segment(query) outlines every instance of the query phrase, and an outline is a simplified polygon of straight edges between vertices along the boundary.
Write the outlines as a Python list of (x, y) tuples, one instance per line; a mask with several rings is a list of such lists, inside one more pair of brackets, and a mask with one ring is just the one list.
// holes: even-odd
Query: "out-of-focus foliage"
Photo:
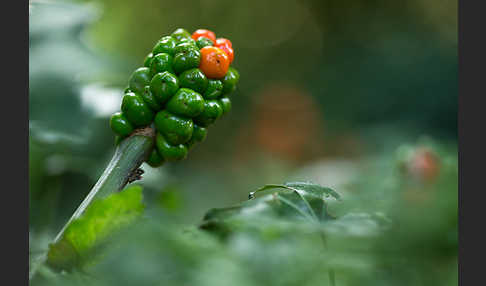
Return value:
[(29, 28), (29, 185), (30, 230), (41, 236), (53, 236), (67, 220), (91, 188), (112, 155), (114, 139), (108, 124), (107, 117), (118, 108), (121, 101), (121, 90), (109, 85), (110, 80), (105, 80), (111, 69), (116, 69), (116, 63), (92, 49), (84, 34), (85, 28), (96, 20), (99, 10), (89, 5), (77, 5), (70, 3), (43, 1), (31, 1)]
[(142, 201), (142, 188), (139, 186), (132, 186), (125, 189), (121, 192), (112, 194), (106, 198), (95, 201), (87, 208), (82, 216), (72, 221), (66, 228), (62, 237), (56, 243), (49, 245), (48, 260), (48, 264), (56, 268), (63, 269), (70, 269), (75, 266), (82, 267), (84, 263), (89, 263), (93, 258), (94, 250), (102, 244), (106, 238), (114, 232), (131, 223), (140, 216), (144, 208)]
[(110, 240), (101, 260), (85, 269), (86, 274), (75, 272), (61, 275), (50, 272), (41, 276), (37, 285), (76, 285), (81, 281), (93, 285), (334, 285), (365, 285), (457, 285), (457, 163), (454, 150), (430, 141), (421, 141), (408, 147), (419, 153), (426, 147), (439, 159), (437, 176), (424, 181), (403, 170), (402, 163), (416, 166), (413, 158), (403, 161), (400, 148), (394, 153), (387, 153), (381, 158), (373, 158), (360, 163), (360, 167), (368, 169), (345, 187), (340, 201), (326, 196), (330, 194), (328, 190), (313, 186), (285, 184), (297, 190), (274, 190), (229, 208), (215, 209), (208, 212), (197, 228), (175, 223), (171, 214), (165, 211), (174, 207), (155, 207), (160, 204), (154, 201), (146, 218)]

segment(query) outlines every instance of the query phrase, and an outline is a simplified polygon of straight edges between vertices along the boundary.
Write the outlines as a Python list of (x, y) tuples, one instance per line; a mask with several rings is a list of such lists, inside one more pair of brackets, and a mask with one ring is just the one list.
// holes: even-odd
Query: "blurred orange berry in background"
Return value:
[(403, 195), (404, 199), (413, 205), (423, 207), (424, 204), (432, 202), (436, 196), (441, 194), (433, 191), (437, 189), (433, 187), (438, 180), (441, 170), (440, 157), (434, 148), (418, 144), (415, 146), (407, 146), (405, 145), (399, 148), (398, 166), (406, 185)]
[(271, 83), (251, 97), (255, 99), (250, 110), (249, 118), (253, 122), (248, 122), (239, 133), (241, 137), (238, 139), (240, 159), (248, 158), (246, 152), (252, 153), (256, 150), (248, 150), (248, 148), (256, 148), (267, 154), (296, 163), (314, 159), (322, 153), (324, 144), (323, 136), (324, 128), (319, 107), (306, 90), (287, 83)]
[(438, 176), (439, 172), (439, 159), (436, 153), (430, 149), (425, 147), (418, 147), (415, 151), (408, 163), (408, 170), (411, 175), (415, 178), (421, 181), (432, 181)]

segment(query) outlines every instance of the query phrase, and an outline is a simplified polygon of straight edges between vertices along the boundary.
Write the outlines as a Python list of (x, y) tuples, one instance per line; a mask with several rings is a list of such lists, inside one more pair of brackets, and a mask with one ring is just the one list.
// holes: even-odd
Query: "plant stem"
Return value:
[[(68, 221), (54, 239), (53, 243), (57, 242), (61, 239), (66, 229), (72, 221), (80, 217), (91, 203), (96, 199), (105, 197), (112, 193), (122, 190), (128, 182), (129, 177), (147, 158), (152, 150), (154, 144), (155, 130), (151, 127), (145, 127), (134, 131), (131, 135), (120, 142), (115, 151), (115, 154), (99, 179), (83, 201), (76, 210)], [(47, 258), (47, 253), (43, 253), (41, 256), (34, 260), (37, 262), (31, 267), (29, 274), (29, 280), (32, 280), (38, 271), (39, 266), (45, 262)]]
[(113, 157), (103, 173), (97, 182), (77, 209), (55, 238), (54, 243), (58, 242), (62, 237), (65, 230), (70, 223), (81, 216), (94, 199), (102, 198), (112, 193), (120, 191), (124, 188), (128, 181), (130, 174), (138, 168), (147, 158), (152, 150), (154, 143), (154, 130), (150, 126), (137, 130), (128, 137), (120, 142), (116, 149)]

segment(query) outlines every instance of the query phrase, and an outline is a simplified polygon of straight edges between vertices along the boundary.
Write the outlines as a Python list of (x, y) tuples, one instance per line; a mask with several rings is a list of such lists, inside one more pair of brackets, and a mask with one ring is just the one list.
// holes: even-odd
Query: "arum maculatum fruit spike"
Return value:
[(207, 128), (217, 120), (231, 110), (231, 103), (230, 96), (235, 90), (239, 80), (239, 72), (231, 65), (234, 58), (234, 49), (230, 40), (223, 38), (217, 38), (215, 33), (206, 29), (199, 29), (191, 34), (185, 29), (179, 28), (170, 35), (164, 36), (157, 42), (145, 58), (141, 67), (135, 69), (128, 81), (128, 85), (124, 91), (120, 112), (115, 113), (110, 119), (110, 127), (116, 135), (115, 145), (119, 143), (136, 129), (153, 124), (156, 130), (155, 146), (146, 162), (153, 167), (161, 166), (166, 162), (184, 160), (194, 145), (204, 141), (207, 135)]

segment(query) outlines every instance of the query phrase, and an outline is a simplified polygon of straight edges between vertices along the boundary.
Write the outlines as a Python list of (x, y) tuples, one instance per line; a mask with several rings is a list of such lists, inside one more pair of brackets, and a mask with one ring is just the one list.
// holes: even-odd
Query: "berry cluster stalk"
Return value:
[(128, 182), (130, 176), (148, 157), (153, 148), (155, 133), (154, 129), (149, 126), (134, 131), (131, 135), (122, 141), (116, 148), (114, 156), (97, 182), (86, 197), (73, 214), (72, 216), (55, 238), (54, 243), (61, 239), (64, 231), (71, 222), (81, 216), (94, 199), (105, 197), (110, 194), (122, 190)]
[[(121, 191), (126, 185), (131, 175), (148, 157), (154, 146), (155, 130), (149, 126), (148, 127), (137, 129), (128, 137), (121, 141), (116, 148), (115, 153), (110, 162), (94, 186), (83, 201), (76, 210), (68, 221), (54, 239), (53, 243), (57, 242), (61, 239), (66, 229), (72, 221), (80, 217), (92, 202), (96, 199), (105, 197), (115, 192)], [(33, 279), (37, 271), (39, 266), (45, 262), (48, 257), (44, 254), (36, 259), (37, 263), (33, 265), (29, 274), (29, 280)]]

